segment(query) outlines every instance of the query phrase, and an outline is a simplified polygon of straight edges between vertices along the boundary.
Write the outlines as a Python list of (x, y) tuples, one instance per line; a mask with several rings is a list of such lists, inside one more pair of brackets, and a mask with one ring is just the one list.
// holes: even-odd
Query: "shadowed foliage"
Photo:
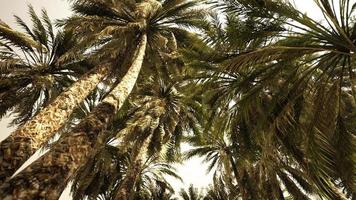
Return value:
[[(72, 105), (74, 112), (63, 121), (59, 139), (52, 143), (45, 137), (49, 152), (0, 186), (0, 199), (57, 199), (67, 184), (73, 182), (72, 190), (74, 199), (96, 199), (129, 200), (153, 199), (172, 200), (176, 199), (199, 200), (265, 200), (354, 199), (355, 183), (356, 84), (355, 73), (356, 31), (355, 2), (348, 0), (313, 0), (315, 7), (322, 15), (323, 19), (314, 19), (296, 8), (296, 3), (288, 0), (225, 0), (213, 1), (167, 0), (70, 0), (74, 14), (57, 22), (64, 29), (55, 36), (46, 13), (42, 13), (41, 19), (29, 8), (34, 27), (32, 31), (17, 17), (18, 22), (25, 30), (25, 35), (0, 22), (0, 116), (9, 111), (20, 114), (14, 123), (21, 125), (44, 112), (42, 109), (65, 93), (64, 88), (80, 82), (83, 72), (92, 69), (102, 69), (106, 62), (114, 70), (109, 73), (101, 73), (101, 78), (86, 95)], [(208, 172), (213, 172), (213, 181), (208, 188), (197, 188), (192, 185), (180, 190), (169, 184), (167, 176), (181, 179), (173, 167), (193, 157), (201, 157)], [(182, 152), (181, 144), (190, 146), (186, 152)]]

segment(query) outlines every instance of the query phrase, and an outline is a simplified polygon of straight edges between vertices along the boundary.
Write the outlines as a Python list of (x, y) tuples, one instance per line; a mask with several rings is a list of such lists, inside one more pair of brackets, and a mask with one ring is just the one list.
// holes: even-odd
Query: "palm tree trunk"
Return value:
[(131, 164), (128, 168), (126, 174), (126, 175), (123, 179), (117, 192), (115, 196), (115, 200), (131, 200), (133, 196), (132, 194), (133, 194), (132, 190), (133, 190), (138, 177), (139, 177), (143, 163), (142, 162), (145, 158), (146, 157), (150, 139), (153, 136), (151, 135), (142, 142), (135, 142), (133, 151), (131, 153)]
[(41, 199), (54, 200), (58, 199), (69, 180), (73, 176), (77, 169), (81, 167), (90, 157), (94, 152), (97, 141), (98, 135), (105, 130), (107, 125), (111, 122), (113, 117), (116, 112), (122, 105), (124, 101), (132, 91), (140, 71), (144, 57), (147, 43), (147, 36), (143, 33), (139, 46), (136, 50), (134, 55), (132, 64), (128, 71), (122, 80), (108, 96), (84, 119), (74, 128), (73, 133), (63, 138), (48, 152), (17, 175), (3, 184), (0, 188), (0, 199), (13, 200), (24, 200)]
[(142, 160), (140, 159), (139, 159), (132, 163), (127, 172), (125, 177), (120, 185), (119, 189), (115, 196), (115, 199), (118, 200), (131, 200), (132, 194), (132, 190), (133, 190), (138, 177), (140, 173), (142, 164)]
[(120, 82), (108, 95), (103, 101), (104, 102), (113, 105), (116, 109), (120, 109), (123, 104), (131, 92), (133, 88), (136, 83), (139, 73), (141, 70), (142, 65), (145, 54), (147, 43), (147, 35), (143, 34), (138, 48), (134, 55), (134, 60), (131, 65), (128, 72), (125, 75)]
[(15, 171), (19, 169), (25, 161), (39, 149), (43, 143), (47, 141), (62, 127), (77, 105), (85, 99), (88, 95), (106, 75), (107, 75), (111, 68), (110, 64), (106, 64), (97, 67), (83, 76), (59, 96), (39, 113), (21, 127), (0, 143), (0, 185), (8, 178), (12, 176)]
[[(133, 190), (137, 181), (137, 179), (140, 175), (143, 165), (142, 161), (147, 160), (149, 155), (148, 151), (150, 142), (155, 130), (159, 130), (158, 127), (160, 123), (160, 117), (164, 114), (165, 110), (164, 108), (165, 104), (162, 104), (161, 101), (156, 101), (160, 103), (155, 103), (154, 111), (153, 115), (144, 115), (145, 120), (149, 116), (155, 121), (150, 123), (150, 127), (147, 131), (148, 135), (141, 139), (136, 140), (133, 145), (133, 149), (131, 152), (131, 164), (128, 168), (126, 172), (126, 176), (125, 176), (120, 184), (119, 188), (115, 195), (115, 200), (133, 200), (134, 196)], [(160, 109), (156, 106), (163, 106)], [(125, 138), (126, 134), (121, 137)], [(138, 134), (134, 132), (130, 134)], [(141, 119), (136, 119), (139, 121)]]
[(15, 200), (27, 200), (38, 199), (57, 200), (66, 186), (69, 180), (80, 166), (86, 162), (95, 148), (96, 138), (101, 131), (106, 128), (107, 122), (111, 120), (111, 116), (106, 113), (114, 113), (114, 107), (108, 104), (101, 104), (96, 107), (78, 126), (74, 128), (73, 133), (61, 139), (52, 149), (22, 171), (18, 174), (4, 183), (0, 188), (0, 199)]

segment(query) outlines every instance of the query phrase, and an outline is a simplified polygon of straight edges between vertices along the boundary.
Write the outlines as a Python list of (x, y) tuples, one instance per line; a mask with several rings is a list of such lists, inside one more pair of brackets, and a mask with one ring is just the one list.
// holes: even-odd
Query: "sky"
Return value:
[[(19, 16), (27, 22), (29, 22), (28, 17), (28, 11), (27, 7), (30, 3), (39, 14), (42, 7), (47, 10), (48, 14), (51, 19), (60, 19), (69, 16), (71, 13), (68, 3), (64, 0), (26, 0), (28, 1), (20, 0), (0, 0), (0, 19), (12, 27), (17, 28), (15, 25), (15, 21), (13, 17), (14, 14)], [(168, 179), (177, 191), (182, 187), (186, 187), (192, 184), (197, 187), (206, 187), (212, 182), (212, 174), (206, 174), (206, 166), (201, 164), (202, 159), (198, 158), (194, 158), (187, 161), (180, 165), (176, 165), (179, 174), (182, 176), (184, 183), (182, 183), (173, 179)], [(296, 6), (301, 10), (305, 11), (310, 16), (315, 19), (320, 19), (321, 13), (316, 10), (313, 0), (295, 0)], [(0, 141), (6, 138), (15, 128), (13, 127), (9, 128), (8, 125), (11, 120), (11, 116), (8, 116), (0, 120)], [(60, 199), (63, 200), (71, 200), (69, 186), (63, 193)], [(38, 153), (32, 157), (31, 161), (25, 163), (25, 167), (33, 160), (37, 158), (40, 154)], [(189, 146), (184, 145), (182, 149), (189, 149)]]

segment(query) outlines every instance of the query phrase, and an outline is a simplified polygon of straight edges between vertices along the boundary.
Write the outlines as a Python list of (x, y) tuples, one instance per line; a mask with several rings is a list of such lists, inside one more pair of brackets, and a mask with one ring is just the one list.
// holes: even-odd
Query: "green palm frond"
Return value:
[(192, 185), (190, 185), (187, 190), (182, 189), (179, 193), (182, 199), (183, 198), (185, 200), (199, 200), (203, 199), (203, 197), (200, 193), (197, 188), (196, 188)]
[(125, 161), (128, 155), (121, 153), (119, 149), (110, 145), (105, 144), (93, 157), (83, 168), (79, 169), (76, 175), (73, 180), (73, 184), (71, 189), (73, 193), (73, 199), (84, 199), (85, 197), (93, 199), (102, 196), (107, 197), (115, 195), (115, 187), (120, 181), (124, 175), (126, 167)]
[(71, 60), (58, 65), (58, 61), (69, 49), (73, 48), (77, 41), (71, 33), (62, 31), (54, 32), (51, 22), (45, 10), (42, 10), (42, 14), (41, 18), (35, 13), (33, 7), (29, 6), (30, 17), (34, 27), (30, 28), (21, 18), (15, 16), (17, 22), (24, 32), (15, 31), (4, 23), (0, 23), (0, 61), (1, 81), (2, 85), (0, 91), (2, 99), (0, 105), (0, 115), (2, 116), (9, 111), (18, 114), (12, 124), (21, 124), (29, 119), (39, 112), (41, 108), (45, 106), (74, 81), (92, 67), (88, 64), (81, 60)]
[[(324, 15), (324, 23), (320, 23), (295, 8), (288, 1), (256, 1), (232, 0), (228, 1), (214, 2), (217, 7), (232, 15), (247, 19), (254, 19), (264, 21), (279, 22), (280, 29), (275, 29), (275, 37), (270, 38), (259, 46), (244, 49), (232, 48), (233, 53), (227, 54), (220, 59), (209, 63), (222, 68), (216, 78), (206, 79), (219, 85), (210, 91), (211, 103), (218, 113), (225, 113), (230, 104), (234, 104), (229, 111), (237, 113), (232, 118), (241, 115), (248, 124), (258, 123), (257, 130), (265, 132), (274, 126), (273, 131), (283, 147), (300, 165), (303, 171), (307, 171), (313, 183), (317, 185), (323, 196), (330, 198), (340, 198), (335, 185), (342, 185), (346, 191), (351, 191), (344, 186), (350, 184), (350, 179), (340, 184), (340, 178), (346, 175), (336, 175), (341, 171), (337, 169), (338, 164), (334, 160), (340, 152), (352, 148), (349, 143), (346, 148), (335, 146), (331, 138), (338, 137), (340, 120), (349, 115), (340, 109), (341, 102), (349, 101), (340, 93), (346, 91), (354, 97), (353, 74), (354, 68), (353, 64), (354, 40), (351, 30), (353, 26), (352, 5), (350, 1), (317, 0), (315, 3)], [(212, 38), (209, 42), (218, 41), (214, 37), (222, 39), (221, 43), (225, 45), (229, 41), (227, 36), (218, 37), (221, 32), (221, 26), (215, 26), (217, 35), (209, 33)], [(343, 165), (348, 165), (348, 169), (353, 168), (349, 157), (345, 157), (344, 161), (338, 160)], [(315, 149), (315, 154), (309, 154), (309, 148)], [(347, 133), (348, 141), (354, 140)], [(350, 170), (345, 170), (345, 174), (350, 174)], [(309, 115), (311, 109), (315, 114)], [(317, 164), (313, 167), (313, 159)], [(310, 156), (309, 160), (305, 158)]]
[(41, 44), (37, 42), (20, 32), (18, 32), (12, 29), (7, 25), (3, 23), (1, 23), (0, 26), (0, 35), (1, 39), (6, 40), (9, 42), (11, 42), (11, 44), (18, 47), (22, 47), (28, 50), (33, 50), (32, 48), (38, 49), (42, 49), (42, 48)]

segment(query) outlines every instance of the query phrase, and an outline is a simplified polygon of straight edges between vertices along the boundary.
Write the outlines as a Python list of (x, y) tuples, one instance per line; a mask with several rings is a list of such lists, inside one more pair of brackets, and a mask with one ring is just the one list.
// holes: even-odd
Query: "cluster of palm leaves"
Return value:
[[(356, 4), (348, 0), (314, 0), (315, 4), (324, 19), (313, 19), (286, 0), (234, 0), (212, 1), (180, 0), (69, 0), (74, 14), (66, 19), (51, 22), (45, 10), (38, 16), (30, 5), (29, 11), (33, 26), (29, 26), (21, 19), (15, 16), (23, 32), (17, 31), (0, 20), (0, 117), (10, 113), (16, 117), (12, 124), (19, 126), (10, 136), (0, 143), (0, 199), (58, 199), (68, 184), (72, 184), (73, 199), (171, 200), (175, 199), (208, 200), (297, 199), (355, 199), (356, 70), (355, 64), (356, 40)], [(193, 186), (179, 192), (165, 179), (169, 176), (181, 180), (173, 165), (196, 156), (202, 157), (214, 177), (210, 187), (200, 190)], [(49, 150), (20, 172), (16, 171), (36, 152), (45, 149)], [(182, 143), (188, 143), (191, 149), (184, 153), (180, 148)]]

